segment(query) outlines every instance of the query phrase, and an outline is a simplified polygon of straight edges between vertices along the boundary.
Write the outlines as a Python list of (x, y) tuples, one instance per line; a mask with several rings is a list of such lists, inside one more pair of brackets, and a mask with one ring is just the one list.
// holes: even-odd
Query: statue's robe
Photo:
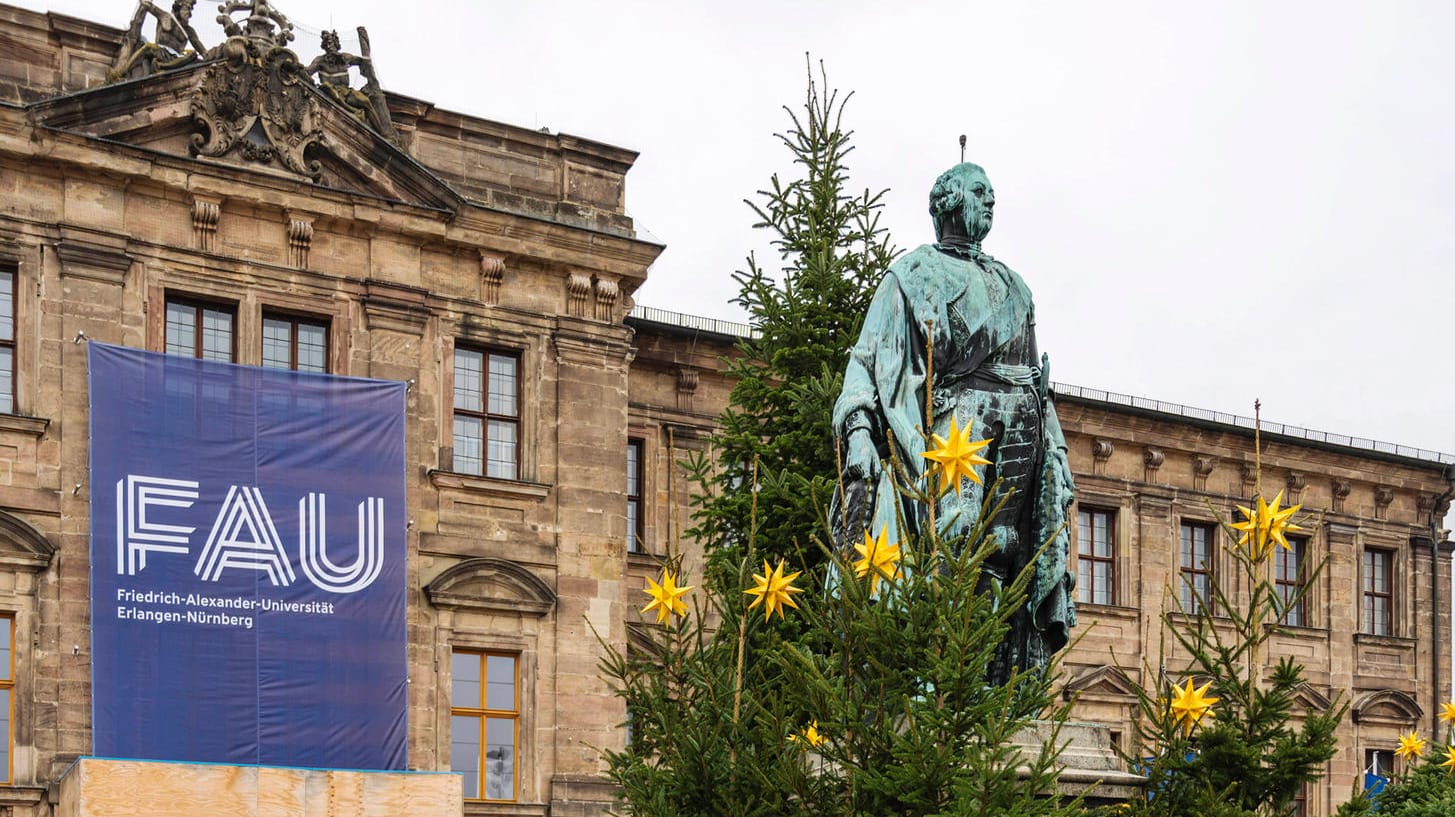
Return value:
[[(1002, 549), (990, 565), (993, 578), (1008, 582), (1034, 559), (1025, 608), (1014, 615), (1002, 656), (1002, 669), (1044, 665), (1050, 654), (1064, 646), (1075, 623), (1074, 578), (1068, 571), (1069, 528), (1065, 524), (1074, 492), (1064, 436), (1048, 396), (1035, 348), (1033, 303), (1029, 289), (1015, 272), (984, 254), (965, 259), (925, 244), (894, 263), (879, 285), (848, 363), (832, 422), (842, 446), (856, 428), (868, 428), (882, 458), (896, 457), (913, 483), (919, 484), (930, 462), (920, 455), (931, 446), (925, 433), (926, 325), (933, 326), (934, 433), (947, 438), (952, 414), (962, 430), (970, 424), (972, 440), (991, 438), (985, 486), (963, 480), (959, 497), (952, 491), (938, 500), (935, 519), (944, 541), (962, 536), (975, 526), (994, 479), (1017, 492), (988, 527)], [(876, 484), (868, 486), (870, 509), (838, 534), (842, 542), (859, 540), (865, 527), (875, 534), (887, 526), (891, 542), (916, 534), (927, 519), (924, 507), (901, 502), (884, 467)], [(841, 525), (844, 511), (836, 501), (832, 520)], [(846, 503), (853, 512), (856, 502), (852, 495)], [(909, 530), (899, 530), (900, 514)]]

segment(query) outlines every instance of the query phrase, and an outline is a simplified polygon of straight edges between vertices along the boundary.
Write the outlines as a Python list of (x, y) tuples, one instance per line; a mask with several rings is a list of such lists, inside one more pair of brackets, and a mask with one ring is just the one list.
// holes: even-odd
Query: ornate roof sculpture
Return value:
[[(190, 23), (195, 0), (175, 0), (169, 13), (147, 0), (140, 0), (111, 75), (112, 81), (140, 78), (205, 62), (192, 95), (191, 112), (196, 127), (189, 147), (194, 156), (234, 157), (318, 179), (322, 168), (305, 154), (324, 139), (319, 99), (325, 98), (398, 147), (400, 142), (374, 68), (366, 29), (358, 28), (361, 55), (343, 52), (336, 31), (322, 32), (322, 54), (305, 67), (288, 45), (295, 37), (292, 23), (267, 0), (230, 0), (218, 6), (217, 20), (228, 39), (208, 50)], [(152, 42), (143, 39), (142, 30), (148, 15), (157, 20)], [(360, 90), (350, 86), (350, 70), (356, 66), (365, 82)]]

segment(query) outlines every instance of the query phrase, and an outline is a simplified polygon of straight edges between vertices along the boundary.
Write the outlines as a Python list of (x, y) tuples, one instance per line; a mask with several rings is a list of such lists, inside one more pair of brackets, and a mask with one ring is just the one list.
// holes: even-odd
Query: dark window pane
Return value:
[(453, 439), (454, 455), (453, 470), (462, 473), (478, 475), (482, 473), (482, 461), (483, 438), (482, 421), (477, 417), (455, 415), (454, 420), (454, 430)]
[(481, 696), (480, 655), (471, 653), (452, 653), (451, 672), (452, 687), (451, 698), (451, 706), (461, 708), (480, 708), (482, 700)]
[(515, 710), (516, 659), (512, 657), (491, 655), (486, 658), (488, 678), (487, 708), (494, 710), (507, 711)]
[(0, 347), (0, 413), (13, 413), (14, 409), (13, 397), (14, 393), (14, 362), (13, 349), (9, 347)]
[(232, 336), (233, 332), (232, 317), (230, 313), (215, 309), (208, 308), (203, 310), (202, 359), (226, 362), (232, 361), (233, 343)]
[(169, 302), (166, 306), (166, 330), (165, 349), (166, 353), (191, 357), (196, 355), (196, 324), (197, 312), (194, 307)]
[(451, 770), (463, 773), (464, 798), (479, 799), (481, 795), (480, 779), (481, 739), (481, 721), (480, 717), (462, 716), (452, 716), (451, 721)]
[(512, 479), (516, 478), (516, 427), (513, 422), (490, 420), (488, 426), (489, 432), (488, 447), (487, 476), (499, 478)]
[(492, 354), (490, 358), (489, 389), (489, 413), (512, 417), (517, 415), (517, 395), (516, 360), (512, 357)]
[(493, 800), (512, 800), (515, 795), (514, 781), (515, 771), (515, 723), (514, 719), (486, 718), (485, 777), (485, 798)]
[(14, 322), (15, 312), (14, 289), (15, 273), (9, 270), (0, 270), (0, 341), (13, 341), (15, 337)]
[(266, 367), (285, 369), (292, 369), (291, 341), (292, 322), (271, 318), (264, 318), (263, 326), (262, 365)]
[(317, 372), (327, 372), (327, 327), (320, 324), (299, 322), (297, 329), (297, 356), (296, 367), (298, 371)]
[(474, 351), (457, 349), (455, 353), (454, 370), (454, 404), (457, 409), (478, 412), (482, 410), (482, 354)]

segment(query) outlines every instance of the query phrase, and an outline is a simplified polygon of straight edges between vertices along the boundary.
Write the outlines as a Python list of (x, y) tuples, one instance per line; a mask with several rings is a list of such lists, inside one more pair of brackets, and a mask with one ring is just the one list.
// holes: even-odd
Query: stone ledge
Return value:
[(44, 435), (51, 421), (47, 418), (39, 418), (10, 414), (0, 414), (0, 432), (11, 432), (31, 435), (38, 438)]
[(472, 801), (468, 800), (463, 802), (463, 814), (467, 817), (545, 817), (549, 812), (548, 806), (544, 804), (480, 801)]
[(541, 483), (485, 477), (435, 469), (430, 469), (428, 475), (434, 487), (441, 489), (449, 488), (487, 495), (541, 500), (548, 496), (552, 485)]

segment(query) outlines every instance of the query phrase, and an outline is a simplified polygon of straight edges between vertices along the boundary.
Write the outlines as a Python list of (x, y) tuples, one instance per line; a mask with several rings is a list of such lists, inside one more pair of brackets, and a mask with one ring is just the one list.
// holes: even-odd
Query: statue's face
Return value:
[(967, 174), (963, 182), (964, 204), (963, 214), (966, 230), (971, 240), (978, 243), (983, 240), (990, 230), (992, 225), (995, 200), (993, 188), (983, 172), (974, 171)]
[(326, 31), (322, 33), (321, 44), (324, 51), (328, 53), (338, 52), (341, 46), (338, 36), (334, 32)]
[(195, 0), (184, 0), (178, 3), (174, 7), (175, 16), (184, 23), (189, 21), (192, 15)]

